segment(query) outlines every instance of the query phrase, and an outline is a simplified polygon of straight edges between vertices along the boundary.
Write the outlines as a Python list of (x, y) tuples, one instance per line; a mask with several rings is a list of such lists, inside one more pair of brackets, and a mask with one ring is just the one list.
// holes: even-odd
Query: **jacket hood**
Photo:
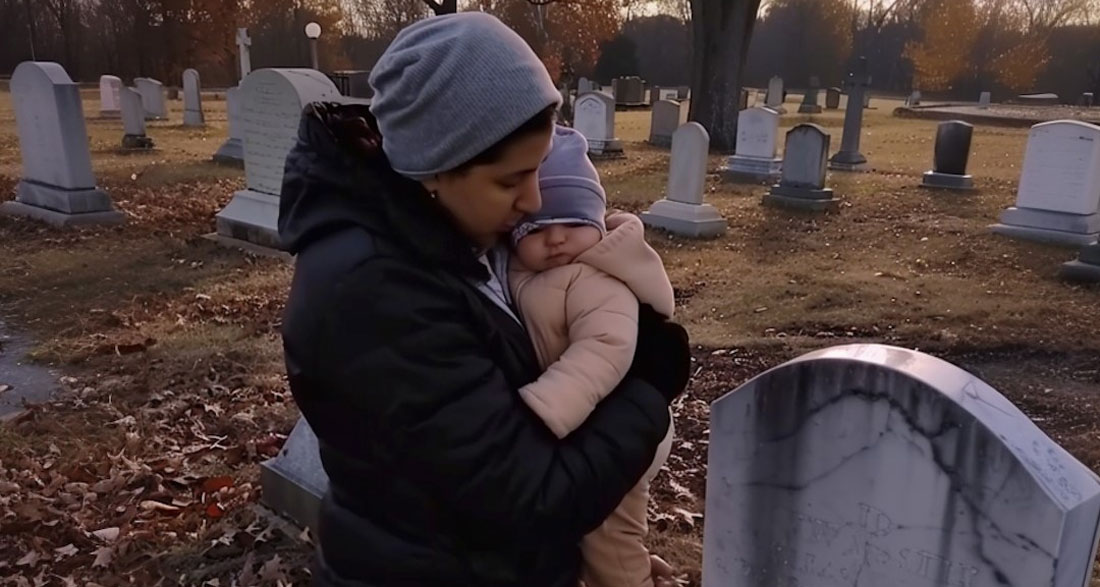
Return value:
[(281, 194), (278, 226), (283, 248), (292, 254), (299, 254), (313, 242), (345, 229), (359, 227), (428, 263), (480, 280), (488, 278), (487, 272), (477, 260), (474, 244), (461, 233), (445, 209), (432, 200), (422, 185), (393, 171), (381, 148), (383, 140), (366, 104), (312, 103), (303, 110), (297, 141), (287, 157)]
[(598, 243), (580, 255), (576, 260), (600, 270), (625, 283), (640, 301), (652, 305), (655, 310), (669, 318), (673, 316), (675, 302), (673, 289), (659, 254), (645, 242), (644, 225), (637, 216), (627, 213), (613, 213), (606, 218), (608, 234)]

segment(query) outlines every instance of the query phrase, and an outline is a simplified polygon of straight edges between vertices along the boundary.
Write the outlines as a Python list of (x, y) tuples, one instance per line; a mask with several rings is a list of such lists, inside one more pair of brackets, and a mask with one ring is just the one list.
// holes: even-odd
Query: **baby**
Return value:
[[(639, 303), (647, 303), (670, 319), (674, 308), (673, 290), (659, 255), (644, 241), (644, 228), (637, 216), (619, 212), (606, 217), (606, 197), (595, 168), (587, 158), (587, 140), (572, 128), (555, 127), (551, 151), (538, 172), (543, 204), (539, 212), (524, 219), (511, 233), (514, 253), (509, 272), (510, 288), (545, 373), (519, 390), (524, 400), (558, 437), (565, 437), (582, 424), (598, 403), (620, 383), (631, 365), (637, 343)], [(584, 581), (588, 587), (652, 587), (650, 556), (644, 544), (650, 483), (668, 456), (673, 436), (671, 426), (649, 470), (602, 526), (583, 539)]]

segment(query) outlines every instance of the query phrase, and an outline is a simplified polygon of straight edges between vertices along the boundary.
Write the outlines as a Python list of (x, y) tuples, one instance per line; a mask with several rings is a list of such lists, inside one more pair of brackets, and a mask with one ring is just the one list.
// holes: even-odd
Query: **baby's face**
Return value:
[(550, 224), (533, 230), (521, 239), (516, 246), (516, 253), (523, 265), (533, 271), (539, 272), (571, 263), (582, 253), (598, 243), (602, 237), (600, 230), (590, 225)]

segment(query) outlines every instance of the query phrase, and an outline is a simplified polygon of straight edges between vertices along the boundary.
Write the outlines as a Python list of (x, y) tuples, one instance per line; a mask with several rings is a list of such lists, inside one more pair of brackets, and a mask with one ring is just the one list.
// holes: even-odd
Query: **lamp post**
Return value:
[(310, 48), (312, 65), (312, 69), (319, 70), (317, 47), (317, 41), (322, 32), (319, 24), (315, 22), (310, 22), (305, 27), (305, 33), (310, 41)]

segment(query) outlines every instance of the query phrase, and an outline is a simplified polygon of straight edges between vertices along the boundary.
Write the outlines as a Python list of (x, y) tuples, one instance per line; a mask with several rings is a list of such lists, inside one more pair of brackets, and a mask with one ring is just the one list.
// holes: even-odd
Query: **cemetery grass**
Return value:
[[(148, 130), (160, 149), (152, 154), (119, 154), (120, 121), (88, 120), (95, 173), (129, 220), (125, 226), (62, 231), (0, 217), (0, 319), (36, 342), (30, 358), (62, 375), (59, 398), (0, 426), (0, 581), (18, 585), (49, 584), (272, 584), (305, 581), (310, 538), (257, 513), (259, 463), (276, 453), (297, 416), (283, 376), (278, 327), (292, 268), (284, 262), (220, 248), (201, 237), (213, 229), (213, 216), (243, 184), (243, 172), (206, 162), (225, 135), (224, 103), (206, 102), (208, 128), (199, 132), (179, 129), (181, 102), (171, 102), (173, 123), (153, 123)], [(1095, 471), (1100, 467), (1100, 383), (1098, 287), (1062, 284), (1055, 276), (1060, 263), (1073, 257), (1072, 250), (1006, 241), (985, 230), (1014, 198), (1026, 131), (977, 127), (971, 165), (981, 190), (968, 196), (929, 192), (914, 187), (930, 162), (934, 122), (891, 118), (887, 102), (868, 112), (864, 152), (878, 169), (868, 174), (830, 175), (830, 184), (845, 203), (836, 214), (816, 216), (760, 208), (765, 187), (725, 184), (717, 173), (722, 157), (711, 157), (707, 199), (730, 221), (726, 237), (698, 243), (651, 232), (676, 288), (679, 315), (696, 343), (696, 372), (688, 392), (676, 403), (678, 444), (653, 490), (651, 547), (682, 570), (688, 584), (699, 584), (709, 402), (760, 372), (811, 349), (849, 342), (876, 342), (916, 348), (956, 362), (990, 382), (1035, 419), (1039, 426)], [(669, 153), (646, 146), (648, 112), (617, 113), (628, 159), (598, 163), (613, 206), (639, 213), (664, 194)], [(10, 198), (19, 174), (19, 158), (9, 95), (0, 92), (0, 200)], [(786, 115), (784, 125), (812, 119), (840, 139), (840, 113), (816, 116)], [(97, 98), (84, 96), (89, 118)]]

